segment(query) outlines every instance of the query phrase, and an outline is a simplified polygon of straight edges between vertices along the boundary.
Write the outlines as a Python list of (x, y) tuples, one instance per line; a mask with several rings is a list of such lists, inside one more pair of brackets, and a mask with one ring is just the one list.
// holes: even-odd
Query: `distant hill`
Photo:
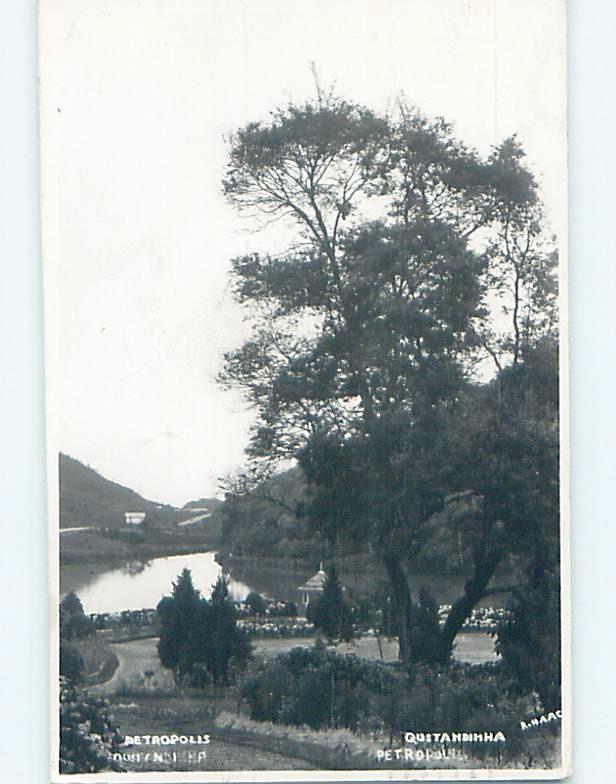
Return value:
[(90, 467), (67, 455), (59, 453), (60, 502), (60, 527), (64, 528), (81, 525), (85, 526), (116, 527), (124, 526), (124, 513), (128, 511), (135, 512), (146, 512), (148, 522), (162, 525), (171, 524), (182, 517), (173, 506), (160, 504), (144, 498), (133, 490), (107, 479)]
[(220, 499), (214, 497), (212, 498), (203, 498), (186, 503), (182, 508), (183, 513), (184, 511), (197, 512), (206, 510), (212, 513), (222, 505), (223, 501)]

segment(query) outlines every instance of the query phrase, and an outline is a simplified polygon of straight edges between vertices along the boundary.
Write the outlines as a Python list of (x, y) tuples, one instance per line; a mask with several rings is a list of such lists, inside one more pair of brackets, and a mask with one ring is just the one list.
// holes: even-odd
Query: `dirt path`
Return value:
[(155, 673), (158, 684), (173, 686), (173, 677), (170, 671), (162, 668), (157, 651), (157, 637), (112, 644), (112, 648), (118, 658), (119, 664), (112, 678), (108, 681), (88, 689), (91, 694), (102, 696), (112, 696), (121, 685), (129, 685), (136, 679), (148, 672)]

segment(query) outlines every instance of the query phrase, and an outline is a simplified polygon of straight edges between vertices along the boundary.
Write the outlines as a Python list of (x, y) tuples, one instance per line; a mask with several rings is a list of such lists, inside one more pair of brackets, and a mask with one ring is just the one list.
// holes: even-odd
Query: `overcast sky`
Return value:
[(263, 245), (224, 201), (219, 185), (225, 161), (224, 135), (250, 120), (263, 119), (278, 104), (315, 95), (309, 62), (314, 61), (324, 86), (335, 82), (340, 95), (381, 111), (402, 92), (427, 115), (442, 115), (455, 124), (458, 135), (484, 153), (507, 136), (517, 132), (539, 178), (554, 230), (564, 236), (565, 164), (564, 2), (550, 0), (335, 0), (244, 0), (55, 0), (41, 5), (41, 92), (48, 424), (50, 454), (63, 450), (150, 498), (175, 504), (218, 493), (218, 478), (241, 466), (250, 416), (238, 395), (221, 390), (214, 381), (222, 352), (238, 345), (247, 332), (228, 292), (229, 259)]

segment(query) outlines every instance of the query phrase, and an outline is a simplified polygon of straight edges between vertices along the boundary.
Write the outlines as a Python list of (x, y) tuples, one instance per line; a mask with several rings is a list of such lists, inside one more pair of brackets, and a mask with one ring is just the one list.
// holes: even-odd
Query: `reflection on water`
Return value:
[[(190, 569), (194, 585), (204, 596), (209, 597), (212, 587), (222, 570), (214, 559), (215, 552), (211, 552), (172, 556), (153, 559), (138, 567), (133, 562), (124, 566), (103, 571), (89, 565), (85, 567), (61, 567), (61, 590), (63, 595), (73, 590), (79, 595), (86, 613), (113, 612), (146, 608), (155, 608), (162, 596), (171, 593), (172, 583), (184, 568)], [(229, 583), (230, 594), (234, 599), (243, 600), (251, 590), (249, 586), (232, 578)]]
[[(230, 560), (228, 564), (231, 575), (241, 582), (251, 586), (251, 589), (275, 599), (300, 602), (302, 594), (297, 588), (318, 570), (318, 563), (301, 567), (284, 564), (280, 564), (256, 558)], [(423, 587), (427, 588), (439, 604), (451, 604), (462, 594), (467, 576), (452, 576), (432, 573), (412, 572), (408, 576), (414, 600), (418, 601), (419, 590)], [(342, 583), (354, 596), (387, 594), (389, 590), (386, 574), (377, 560), (361, 568), (350, 571), (340, 568), (339, 575)], [(490, 595), (478, 603), (478, 607), (504, 607), (507, 600), (507, 593)], [(510, 570), (504, 568), (494, 574), (493, 583), (509, 583), (514, 581), (514, 577)]]
[[(191, 570), (194, 584), (204, 596), (209, 596), (212, 586), (223, 569), (214, 561), (215, 551), (156, 558), (144, 564), (133, 562), (112, 569), (107, 565), (62, 565), (60, 572), (61, 591), (63, 595), (74, 589), (81, 599), (86, 612), (115, 612), (127, 609), (154, 608), (162, 596), (170, 594), (173, 582), (185, 567)], [(235, 600), (243, 600), (252, 589), (274, 599), (300, 602), (301, 595), (297, 588), (319, 567), (281, 568), (281, 564), (268, 563), (258, 559), (230, 562), (230, 593)], [(458, 597), (463, 587), (464, 578), (414, 574), (410, 583), (417, 589), (423, 585), (429, 588), (439, 603), (450, 603)], [(376, 569), (343, 573), (344, 583), (352, 593), (373, 593), (384, 590), (384, 576)], [(488, 597), (478, 606), (503, 606), (507, 595), (499, 594)]]

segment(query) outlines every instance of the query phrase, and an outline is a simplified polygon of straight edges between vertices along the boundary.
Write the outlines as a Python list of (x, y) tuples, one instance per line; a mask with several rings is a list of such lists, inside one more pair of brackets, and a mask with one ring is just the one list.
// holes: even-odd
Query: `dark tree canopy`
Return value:
[(262, 595), (256, 592), (250, 592), (245, 599), (245, 604), (247, 604), (250, 609), (251, 614), (255, 616), (262, 616), (266, 614), (267, 604)]
[(91, 619), (86, 615), (81, 601), (76, 593), (72, 590), (61, 600), (59, 608), (60, 636), (64, 641), (78, 638), (87, 637), (93, 635), (95, 631), (94, 625)]

